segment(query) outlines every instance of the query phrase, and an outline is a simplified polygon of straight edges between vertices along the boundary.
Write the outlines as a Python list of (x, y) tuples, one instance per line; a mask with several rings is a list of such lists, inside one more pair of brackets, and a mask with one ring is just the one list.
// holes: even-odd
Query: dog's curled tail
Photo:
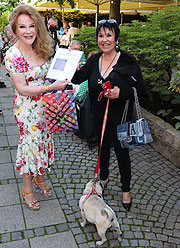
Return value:
[(113, 217), (113, 213), (107, 208), (103, 208), (101, 211), (102, 216), (106, 215), (108, 219), (109, 218), (112, 218)]

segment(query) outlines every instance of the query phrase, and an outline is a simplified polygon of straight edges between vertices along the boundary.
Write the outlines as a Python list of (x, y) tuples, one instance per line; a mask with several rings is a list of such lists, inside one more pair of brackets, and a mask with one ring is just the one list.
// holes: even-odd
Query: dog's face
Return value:
[(85, 190), (86, 192), (90, 192), (92, 190), (93, 186), (95, 187), (95, 191), (100, 195), (102, 195), (102, 193), (104, 189), (104, 184), (98, 179), (91, 179), (86, 185)]

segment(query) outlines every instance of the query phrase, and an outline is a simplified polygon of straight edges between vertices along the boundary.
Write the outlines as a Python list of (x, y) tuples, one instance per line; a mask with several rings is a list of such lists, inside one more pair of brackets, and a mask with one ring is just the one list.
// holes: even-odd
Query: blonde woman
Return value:
[(43, 194), (44, 196), (49, 197), (52, 195), (52, 189), (46, 185), (43, 174), (50, 171), (50, 166), (54, 160), (53, 142), (52, 138), (48, 131), (41, 95), (42, 93), (54, 90), (62, 90), (67, 86), (67, 81), (57, 81), (50, 85), (45, 85), (45, 78), (48, 68), (48, 61), (52, 53), (51, 48), (51, 40), (45, 26), (43, 19), (37, 11), (33, 7), (26, 5), (19, 5), (14, 10), (11, 16), (11, 26), (13, 33), (17, 36), (18, 40), (6, 53), (5, 60), (5, 64), (8, 71), (14, 84), (15, 88), (14, 104), (13, 105), (14, 114), (20, 133), (20, 139), (18, 145), (16, 164), (16, 170), (19, 170), (23, 178), (22, 196), (27, 207), (33, 210), (38, 210), (40, 206), (33, 193), (33, 189)]

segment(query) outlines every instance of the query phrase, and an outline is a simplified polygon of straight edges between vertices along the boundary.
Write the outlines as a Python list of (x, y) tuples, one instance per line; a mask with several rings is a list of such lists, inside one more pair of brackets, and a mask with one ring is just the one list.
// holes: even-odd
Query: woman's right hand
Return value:
[(68, 81), (66, 80), (58, 80), (60, 81), (56, 81), (52, 84), (51, 84), (49, 88), (51, 89), (49, 90), (64, 90), (66, 87), (68, 83)]

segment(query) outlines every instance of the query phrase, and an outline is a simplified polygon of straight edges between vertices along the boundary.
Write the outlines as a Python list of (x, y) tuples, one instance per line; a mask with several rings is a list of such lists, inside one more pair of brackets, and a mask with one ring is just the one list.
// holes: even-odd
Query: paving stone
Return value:
[(78, 248), (70, 231), (69, 232), (65, 232), (49, 235), (44, 236), (40, 237), (31, 238), (30, 241), (31, 247), (42, 248), (58, 248)]
[(51, 234), (56, 233), (56, 230), (54, 226), (52, 226), (44, 228), (46, 229), (47, 234)]
[(7, 234), (2, 234), (1, 236), (1, 240), (2, 242), (6, 242), (10, 241), (10, 234), (9, 233)]
[(33, 230), (25, 230), (24, 233), (24, 237), (27, 238), (34, 237), (34, 233)]
[(35, 228), (34, 230), (35, 236), (43, 236), (45, 232), (44, 227), (38, 227), (40, 228)]
[(25, 227), (22, 212), (20, 205), (16, 205), (14, 206), (10, 206), (0, 207), (0, 218), (1, 222), (0, 227), (0, 233), (11, 232), (21, 230), (23, 230)]
[(14, 162), (15, 164), (16, 160), (17, 150), (11, 150), (10, 152), (11, 154), (12, 162)]
[(0, 148), (3, 147), (8, 147), (8, 143), (7, 138), (5, 135), (0, 135)]
[(0, 248), (30, 248), (28, 241), (29, 240), (20, 240), (22, 241), (17, 241), (11, 242), (0, 244)]
[[(68, 223), (62, 223), (64, 224), (60, 224), (56, 225), (56, 227), (58, 231), (58, 232), (67, 231), (69, 230), (69, 228), (67, 224)], [(71, 224), (72, 224), (72, 223), (71, 222)]]
[(9, 185), (0, 185), (0, 197), (1, 201), (0, 202), (0, 206), (4, 206), (8, 205), (19, 204), (20, 202), (19, 196), (17, 188), (17, 185), (11, 184), (7, 184)]
[(15, 232), (13, 233), (12, 234), (12, 240), (14, 241), (22, 239), (22, 235), (21, 232)]
[(0, 172), (1, 170), (0, 176), (0, 180), (7, 179), (9, 179), (14, 178), (15, 174), (14, 176), (13, 165), (12, 163), (6, 163), (4, 164), (0, 164)]
[(66, 222), (66, 220), (62, 211), (59, 204), (58, 200), (54, 199), (52, 200), (50, 200), (41, 202), (41, 207), (39, 211), (31, 211), (23, 206), (24, 213), (25, 217), (26, 224), (28, 229), (33, 228), (45, 226), (48, 224), (49, 225), (53, 225)]
[(11, 158), (9, 150), (0, 150), (0, 159), (1, 157), (0, 161), (0, 165), (2, 162), (2, 164), (6, 163), (10, 163), (11, 162)]
[(163, 247), (163, 243), (159, 241), (150, 241), (150, 245), (153, 247), (159, 248)]
[(20, 136), (19, 134), (14, 134), (6, 137), (8, 137), (8, 140), (9, 146), (18, 146), (18, 144)]

